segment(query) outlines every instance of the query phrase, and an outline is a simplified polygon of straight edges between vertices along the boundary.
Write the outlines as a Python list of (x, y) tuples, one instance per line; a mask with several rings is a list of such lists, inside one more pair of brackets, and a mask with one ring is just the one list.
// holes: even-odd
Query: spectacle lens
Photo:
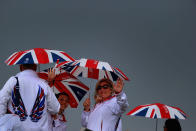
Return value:
[(98, 85), (97, 90), (103, 89), (101, 88), (106, 89), (107, 89), (111, 86), (107, 85), (102, 85), (104, 86), (99, 86)]

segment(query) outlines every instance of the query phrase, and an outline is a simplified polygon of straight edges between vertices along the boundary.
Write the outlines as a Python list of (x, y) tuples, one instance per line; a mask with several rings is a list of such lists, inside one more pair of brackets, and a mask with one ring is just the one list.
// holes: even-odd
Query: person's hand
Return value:
[(90, 98), (89, 97), (84, 101), (83, 105), (84, 107), (84, 111), (85, 111), (89, 112), (90, 110)]
[(120, 78), (119, 77), (117, 81), (115, 85), (114, 83), (114, 88), (113, 86), (115, 93), (120, 93), (123, 89), (124, 83), (122, 79)]
[(48, 82), (50, 82), (54, 81), (55, 77), (56, 77), (55, 73), (55, 69), (50, 68), (48, 71)]

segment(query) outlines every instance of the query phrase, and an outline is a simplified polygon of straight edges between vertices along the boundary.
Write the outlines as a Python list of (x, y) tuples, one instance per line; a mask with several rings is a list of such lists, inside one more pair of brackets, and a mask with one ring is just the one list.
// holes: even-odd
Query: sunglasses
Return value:
[(98, 86), (96, 90), (98, 91), (99, 90), (103, 88), (103, 89), (107, 89), (111, 87), (110, 85), (105, 85), (101, 86)]

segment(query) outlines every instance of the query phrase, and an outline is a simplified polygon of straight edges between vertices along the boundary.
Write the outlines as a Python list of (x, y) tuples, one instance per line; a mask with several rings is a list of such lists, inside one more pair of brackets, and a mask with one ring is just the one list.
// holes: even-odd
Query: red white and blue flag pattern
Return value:
[(128, 113), (127, 114), (127, 115), (134, 116), (142, 116), (144, 117), (157, 119), (158, 118), (175, 119), (185, 119), (187, 118), (187, 114), (184, 113), (186, 112), (183, 112), (180, 108), (176, 107), (174, 107), (158, 103), (153, 103), (155, 104), (150, 104), (137, 106), (137, 107), (132, 110)]
[(44, 91), (39, 85), (39, 91), (38, 89), (37, 97), (34, 104), (33, 108), (30, 115), (31, 121), (36, 122), (37, 122), (41, 119), (43, 112), (43, 111), (45, 107), (45, 96)]
[[(22, 99), (20, 93), (18, 89), (17, 89), (19, 85), (17, 84), (14, 88), (12, 92), (12, 105), (14, 113), (15, 114), (19, 116), (21, 121), (25, 121), (27, 118), (28, 117), (27, 112)], [(44, 91), (39, 85), (39, 91), (38, 89), (37, 97), (35, 101), (34, 105), (31, 111), (31, 114), (28, 116), (30, 117), (32, 122), (37, 122), (41, 119), (45, 105), (45, 96)], [(10, 112), (12, 113), (11, 110)]]
[(25, 64), (42, 64), (53, 63), (57, 61), (58, 59), (60, 62), (67, 61), (74, 61), (74, 59), (66, 53), (62, 51), (53, 50), (38, 48), (34, 48), (34, 49), (22, 51), (13, 53), (5, 62), (8, 65)]
[(17, 83), (14, 87), (14, 89), (12, 91), (12, 105), (14, 113), (14, 114), (18, 115), (21, 121), (25, 121), (27, 118), (28, 117), (27, 112), (22, 99), (19, 91), (19, 86), (18, 79), (16, 76)]
[[(89, 90), (89, 89), (86, 85), (81, 82), (74, 76), (69, 73), (65, 72), (64, 72), (57, 74), (53, 83), (50, 83), (51, 88), (52, 87), (55, 87), (55, 92), (65, 92), (69, 95), (70, 99), (70, 105), (72, 108), (76, 108), (77, 107), (79, 103), (85, 95)], [(43, 72), (38, 73), (39, 77), (46, 80), (48, 79), (48, 70), (44, 70)]]
[(86, 59), (82, 58), (83, 59), (72, 61), (74, 62), (68, 62), (70, 61), (63, 62), (57, 65), (56, 67), (66, 71), (73, 75), (77, 77), (77, 76), (89, 78), (96, 79), (98, 80), (103, 78), (107, 78), (113, 81), (116, 81), (119, 77), (123, 79), (124, 80), (129, 80), (127, 76), (119, 69), (111, 66), (109, 63), (95, 60), (90, 59)]

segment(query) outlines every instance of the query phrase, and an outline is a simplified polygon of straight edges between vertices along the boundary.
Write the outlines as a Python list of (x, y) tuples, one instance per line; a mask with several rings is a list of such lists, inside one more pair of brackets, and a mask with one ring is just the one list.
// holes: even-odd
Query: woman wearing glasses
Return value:
[(95, 103), (94, 107), (90, 110), (90, 98), (88, 98), (84, 101), (83, 106), (84, 106), (84, 110), (82, 114), (82, 120), (81, 122), (83, 127), (85, 127), (88, 129), (95, 131), (120, 131), (122, 130), (120, 117), (126, 110), (128, 106), (128, 102), (125, 93), (121, 90), (123, 90), (123, 81), (122, 79), (118, 79), (115, 85), (111, 80), (107, 79), (104, 78), (97, 82), (95, 90), (95, 96), (94, 94)]

